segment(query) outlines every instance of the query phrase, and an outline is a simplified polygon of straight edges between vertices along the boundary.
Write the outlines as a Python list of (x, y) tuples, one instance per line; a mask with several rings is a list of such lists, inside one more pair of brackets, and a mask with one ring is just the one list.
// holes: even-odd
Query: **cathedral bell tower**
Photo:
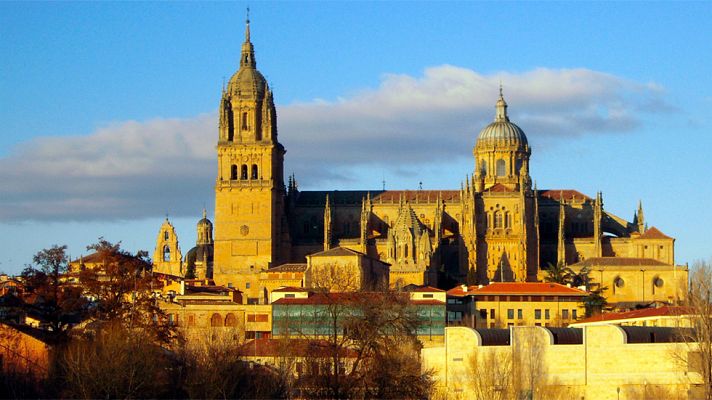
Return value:
[(277, 140), (276, 112), (271, 91), (266, 80), (256, 68), (253, 45), (250, 40), (249, 17), (246, 22), (245, 40), (241, 49), (239, 69), (230, 79), (227, 88), (223, 88), (219, 109), (219, 136), (217, 146), (218, 167), (215, 194), (214, 276), (217, 284), (230, 285), (245, 292), (248, 298), (257, 298), (259, 294), (259, 271), (278, 264), (286, 246), (282, 243), (283, 232), (285, 188), (283, 178), (283, 162), (285, 149)]

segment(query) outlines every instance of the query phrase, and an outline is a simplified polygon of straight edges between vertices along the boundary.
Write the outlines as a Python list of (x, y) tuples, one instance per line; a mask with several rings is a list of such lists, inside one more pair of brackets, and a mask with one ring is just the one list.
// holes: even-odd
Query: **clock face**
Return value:
[(249, 234), (249, 227), (247, 225), (243, 225), (240, 227), (240, 231), (241, 235), (245, 236)]

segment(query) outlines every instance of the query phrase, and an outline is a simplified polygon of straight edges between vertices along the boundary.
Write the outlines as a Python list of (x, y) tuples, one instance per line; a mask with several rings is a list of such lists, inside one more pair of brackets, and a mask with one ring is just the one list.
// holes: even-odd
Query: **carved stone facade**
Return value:
[(215, 226), (213, 276), (216, 283), (239, 288), (252, 302), (266, 297), (260, 279), (260, 273), (286, 263), (305, 263), (308, 255), (339, 247), (353, 250), (390, 265), (390, 285), (424, 284), (449, 288), (458, 283), (485, 284), (491, 281), (534, 281), (542, 279), (541, 268), (560, 262), (572, 264), (594, 257), (631, 257), (652, 258), (672, 266), (674, 262), (674, 240), (661, 234), (648, 235), (641, 204), (631, 223), (604, 210), (601, 192), (592, 198), (573, 190), (538, 190), (532, 180), (529, 167), (531, 149), (524, 131), (509, 119), (506, 102), (501, 91), (495, 106), (494, 121), (481, 130), (475, 141), (473, 173), (465, 178), (459, 190), (386, 191), (382, 190), (338, 191), (300, 191), (294, 176), (290, 177), (286, 188), (283, 173), (284, 149), (277, 138), (277, 118), (272, 93), (266, 80), (257, 69), (248, 21), (238, 69), (222, 92), (217, 147), (218, 168), (215, 189)]

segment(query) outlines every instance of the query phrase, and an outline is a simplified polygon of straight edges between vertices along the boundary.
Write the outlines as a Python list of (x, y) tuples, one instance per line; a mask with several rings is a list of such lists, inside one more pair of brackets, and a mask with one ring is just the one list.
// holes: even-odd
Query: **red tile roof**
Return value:
[(282, 287), (271, 291), (274, 292), (308, 292), (308, 290), (304, 288), (294, 287)]
[(624, 312), (608, 313), (601, 314), (575, 322), (578, 323), (585, 323), (611, 321), (626, 320), (630, 319), (656, 317), (688, 315), (692, 312), (688, 307), (663, 306), (665, 307), (653, 308), (648, 308)]
[(659, 230), (655, 227), (653, 226), (648, 229), (642, 234), (638, 237), (640, 238), (649, 239), (672, 239), (672, 238), (666, 235)]
[(496, 183), (496, 184), (489, 188), (484, 191), (491, 192), (513, 192), (514, 190), (509, 188), (506, 186), (500, 183)]
[(386, 202), (398, 202), (402, 196), (404, 201), (413, 202), (417, 201), (422, 202), (436, 202), (439, 195), (443, 201), (459, 201), (460, 193), (458, 190), (391, 190), (375, 194), (372, 192), (371, 196), (373, 202), (383, 201)]
[(304, 272), (307, 267), (307, 263), (289, 263), (283, 264), (269, 269), (265, 272)]
[(422, 286), (409, 291), (412, 292), (445, 292), (445, 290), (440, 289), (432, 287), (433, 286)]
[(456, 296), (471, 295), (475, 296), (484, 295), (549, 295), (572, 296), (586, 296), (588, 293), (580, 289), (569, 287), (556, 283), (534, 282), (494, 282), (481, 287), (475, 286), (469, 286), (465, 292), (461, 286), (457, 286), (449, 291), (447, 295)]
[(562, 198), (566, 200), (572, 200), (575, 198), (581, 200), (592, 200), (591, 198), (575, 190), (548, 189), (550, 190), (539, 190), (539, 196), (549, 198), (558, 201)]
[(311, 257), (332, 256), (362, 256), (367, 257), (365, 254), (354, 250), (343, 247), (337, 247), (327, 250), (307, 255)]

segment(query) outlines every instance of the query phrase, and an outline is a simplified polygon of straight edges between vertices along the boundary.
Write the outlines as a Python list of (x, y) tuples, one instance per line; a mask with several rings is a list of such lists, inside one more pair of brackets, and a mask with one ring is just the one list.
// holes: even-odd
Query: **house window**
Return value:
[(433, 294), (423, 294), (423, 298), (431, 298), (431, 299), (433, 298)]
[(551, 310), (547, 309), (545, 311), (545, 319), (550, 319), (550, 311)]
[(569, 317), (569, 311), (567, 309), (563, 309), (565, 310), (562, 310), (562, 319), (568, 319)]
[(246, 289), (250, 289), (251, 285), (251, 284), (250, 282), (246, 282)]
[(573, 310), (572, 311), (572, 319), (575, 319), (573, 320), (577, 319), (577, 310), (575, 309)]
[(541, 319), (541, 309), (535, 309), (535, 319)]
[(514, 309), (508, 309), (507, 312), (507, 318), (510, 319), (514, 319)]
[(284, 297), (287, 298), (295, 298), (295, 294), (293, 293), (288, 293), (287, 295), (286, 293)]
[(495, 318), (495, 309), (490, 309), (490, 319), (494, 320)]
[(522, 318), (523, 320), (523, 311), (522, 309), (518, 309), (517, 312), (517, 318), (521, 320)]
[(215, 313), (213, 314), (212, 315), (210, 321), (210, 326), (213, 327), (218, 327), (222, 326), (222, 319), (220, 315), (221, 314)]

